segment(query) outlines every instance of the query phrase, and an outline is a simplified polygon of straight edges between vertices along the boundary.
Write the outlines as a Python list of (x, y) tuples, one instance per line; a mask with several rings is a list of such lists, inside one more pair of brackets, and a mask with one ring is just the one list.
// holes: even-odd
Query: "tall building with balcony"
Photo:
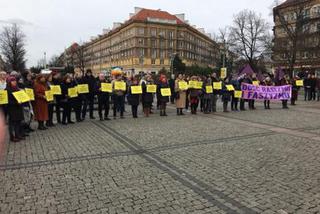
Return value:
[(288, 0), (274, 8), (274, 37), (273, 60), (276, 66), (280, 66), (286, 70), (290, 70), (295, 72), (306, 71), (318, 74), (320, 77), (320, 0)]
[(103, 70), (108, 70), (113, 67), (117, 66), (122, 67), (124, 71), (137, 73), (142, 72), (151, 72), (156, 73), (163, 68), (167, 70), (171, 70), (172, 61), (175, 55), (178, 55), (186, 65), (191, 65), (196, 64), (204, 67), (208, 66), (214, 68), (220, 57), (218, 44), (211, 38), (210, 34), (206, 34), (204, 30), (190, 25), (183, 14), (173, 15), (165, 11), (140, 8), (135, 8), (135, 12), (131, 14), (129, 19), (123, 23), (114, 23), (112, 30), (104, 30), (103, 34), (96, 37), (85, 43), (81, 47), (83, 47), (85, 67), (93, 70), (93, 72), (97, 73)]

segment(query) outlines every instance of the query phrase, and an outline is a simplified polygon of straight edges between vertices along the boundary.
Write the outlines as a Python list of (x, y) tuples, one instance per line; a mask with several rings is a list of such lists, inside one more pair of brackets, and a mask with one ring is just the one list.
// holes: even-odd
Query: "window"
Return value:
[(157, 34), (157, 32), (156, 28), (151, 28), (150, 32), (151, 36), (155, 37)]
[(165, 41), (166, 40), (162, 39), (160, 41), (160, 48), (165, 48)]
[(168, 32), (168, 37), (169, 39), (173, 39), (173, 32), (171, 31)]
[(157, 50), (156, 49), (152, 49), (151, 59), (152, 58), (153, 59), (157, 58)]
[(163, 65), (164, 63), (164, 59), (160, 59), (160, 64)]
[(156, 41), (157, 40), (153, 39), (151, 41), (151, 46), (152, 48), (156, 48)]
[(145, 31), (145, 29), (143, 28), (138, 28), (138, 35), (144, 35)]
[(152, 62), (150, 63), (154, 65), (156, 60), (154, 59), (153, 59), (150, 61)]
[(159, 34), (160, 37), (165, 37), (165, 30), (160, 29)]
[(174, 42), (173, 41), (169, 41), (168, 44), (169, 48), (173, 48), (174, 44)]

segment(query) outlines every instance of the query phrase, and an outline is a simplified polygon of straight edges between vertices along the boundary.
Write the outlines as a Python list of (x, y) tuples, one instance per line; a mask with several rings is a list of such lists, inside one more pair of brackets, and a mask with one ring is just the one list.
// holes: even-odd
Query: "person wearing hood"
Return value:
[(17, 79), (13, 76), (11, 76), (7, 78), (7, 84), (6, 89), (8, 93), (8, 113), (9, 127), (10, 141), (13, 142), (18, 142), (25, 139), (22, 128), (22, 122), (24, 119), (23, 107), (22, 104), (18, 103), (18, 102), (12, 93), (20, 91), (22, 89), (19, 89)]

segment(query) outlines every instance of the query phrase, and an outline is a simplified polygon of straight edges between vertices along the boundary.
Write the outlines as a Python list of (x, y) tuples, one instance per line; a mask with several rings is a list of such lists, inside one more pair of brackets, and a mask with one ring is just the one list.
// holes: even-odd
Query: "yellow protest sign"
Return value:
[(222, 82), (213, 82), (213, 89), (218, 90), (222, 90)]
[(234, 97), (237, 98), (242, 98), (242, 91), (234, 91)]
[(220, 77), (221, 79), (225, 79), (227, 76), (227, 68), (223, 67), (225, 68), (221, 68), (220, 73)]
[(21, 91), (14, 92), (12, 93), (15, 98), (18, 102), (18, 103), (22, 103), (29, 102), (30, 100), (29, 96), (27, 94), (24, 90), (19, 90)]
[(234, 91), (235, 89), (233, 85), (226, 85), (227, 90), (230, 91)]
[(206, 93), (213, 93), (213, 87), (211, 86), (206, 86)]
[(155, 85), (147, 85), (147, 93), (156, 93), (157, 90), (157, 86)]
[(185, 91), (183, 90), (188, 90), (188, 83), (184, 81), (179, 81), (178, 84), (179, 89)]
[(8, 94), (6, 90), (0, 90), (0, 105), (8, 104)]
[(107, 92), (111, 93), (112, 91), (112, 84), (110, 83), (101, 83), (101, 91), (103, 92)]
[(48, 102), (52, 102), (54, 100), (54, 96), (51, 90), (47, 91), (45, 91), (45, 95), (46, 99)]
[(34, 91), (34, 90), (29, 88), (25, 88), (25, 91), (29, 97), (31, 101), (34, 101), (35, 100)]
[(78, 92), (77, 94), (78, 90), (77, 87), (72, 87), (74, 88), (69, 88), (68, 91), (68, 96), (71, 98), (77, 97), (78, 96)]
[(199, 82), (199, 81), (196, 83), (196, 87), (194, 88), (198, 89), (202, 89), (203, 83), (204, 82)]
[(115, 90), (122, 91), (126, 91), (126, 83), (122, 81), (116, 81), (115, 80), (114, 85)]
[(134, 94), (142, 94), (142, 86), (131, 86), (131, 93)]
[(197, 86), (197, 82), (199, 81), (189, 81), (189, 88), (196, 88)]
[(162, 88), (161, 91), (161, 95), (165, 97), (171, 96), (171, 89), (169, 88)]
[(260, 84), (260, 82), (258, 81), (254, 81), (252, 82), (254, 86), (259, 86)]
[(62, 94), (60, 85), (51, 85), (50, 88), (53, 95), (61, 95)]
[(89, 88), (88, 84), (81, 84), (77, 86), (77, 90), (79, 94), (84, 94), (89, 93)]
[(300, 87), (304, 86), (304, 84), (303, 80), (296, 80), (296, 86), (300, 86)]

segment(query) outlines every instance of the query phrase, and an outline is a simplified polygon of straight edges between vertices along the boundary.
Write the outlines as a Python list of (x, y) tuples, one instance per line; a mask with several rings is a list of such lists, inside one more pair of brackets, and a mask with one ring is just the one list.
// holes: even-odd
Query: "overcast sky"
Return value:
[(184, 13), (192, 25), (205, 28), (207, 32), (211, 33), (215, 32), (220, 28), (231, 24), (233, 15), (246, 8), (254, 10), (260, 14), (272, 24), (271, 7), (273, 0), (135, 0), (133, 1), (125, 0), (34, 0), (0, 0), (0, 29), (5, 25), (12, 22), (16, 22), (22, 25), (27, 37), (27, 66), (37, 65), (38, 60), (42, 58), (45, 51), (48, 59), (53, 55), (58, 55), (73, 42), (86, 41), (92, 36), (102, 33), (103, 28), (112, 27), (113, 22), (122, 22), (129, 18), (129, 13), (133, 12), (135, 6), (153, 9), (161, 9), (173, 14)]

